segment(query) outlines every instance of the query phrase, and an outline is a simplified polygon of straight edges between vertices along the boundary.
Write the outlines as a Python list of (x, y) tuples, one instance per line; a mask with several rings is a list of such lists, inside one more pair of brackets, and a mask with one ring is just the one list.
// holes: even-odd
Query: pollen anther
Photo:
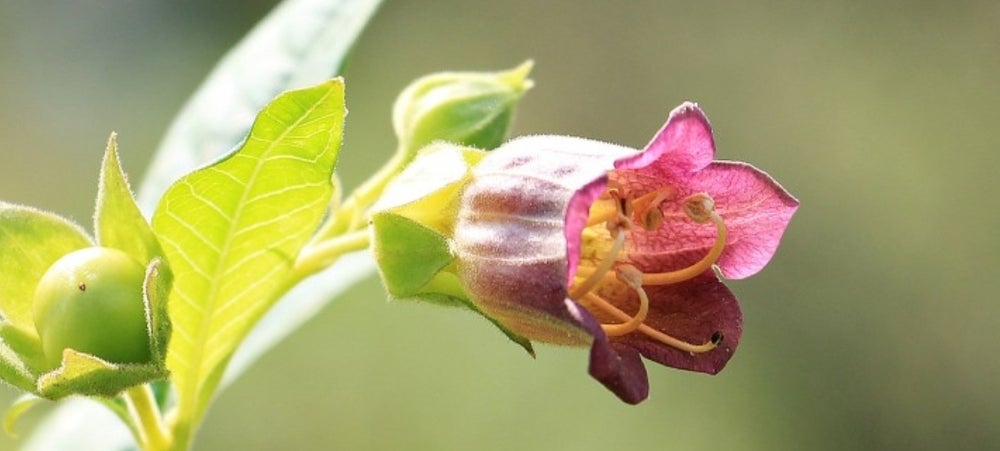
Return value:
[(572, 286), (569, 293), (571, 298), (578, 298), (591, 291), (601, 282), (604, 277), (612, 268), (619, 254), (624, 246), (626, 232), (624, 228), (618, 228), (615, 241), (609, 253), (592, 272), (587, 276), (585, 280)]

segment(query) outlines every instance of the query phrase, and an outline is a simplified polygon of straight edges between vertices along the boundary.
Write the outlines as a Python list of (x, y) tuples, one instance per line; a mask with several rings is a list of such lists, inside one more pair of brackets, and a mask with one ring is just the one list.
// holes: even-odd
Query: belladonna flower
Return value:
[(648, 380), (641, 356), (669, 367), (715, 374), (723, 368), (736, 349), (742, 334), (742, 316), (738, 302), (718, 277), (740, 279), (756, 273), (770, 260), (799, 202), (762, 171), (742, 162), (713, 161), (715, 149), (710, 124), (697, 105), (687, 102), (671, 112), (666, 124), (642, 151), (580, 138), (537, 136), (515, 139), (488, 154), (474, 169), (461, 198), (451, 246), (461, 286), (477, 309), (511, 334), (536, 341), (567, 345), (590, 346), (589, 373), (627, 403), (638, 403), (648, 396)]

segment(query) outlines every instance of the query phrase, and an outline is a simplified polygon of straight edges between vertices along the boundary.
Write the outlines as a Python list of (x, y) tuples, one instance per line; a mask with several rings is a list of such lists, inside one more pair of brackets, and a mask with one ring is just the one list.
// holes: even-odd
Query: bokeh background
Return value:
[[(585, 350), (541, 346), (535, 361), (477, 316), (426, 305), (387, 303), (377, 280), (360, 283), (264, 358), (216, 401), (198, 438), (195, 449), (607, 450), (612, 449), (749, 450), (881, 450), (1000, 449), (1000, 302), (1000, 208), (1000, 26), (1000, 2), (860, 1), (797, 2), (789, 1), (387, 1), (361, 39), (345, 72), (350, 112), (339, 172), (349, 186), (362, 180), (394, 147), (388, 115), (395, 95), (407, 82), (422, 74), (447, 69), (501, 70), (533, 57), (537, 84), (520, 107), (513, 134), (552, 133), (579, 135), (641, 147), (661, 124), (670, 108), (687, 99), (698, 100), (714, 123), (720, 158), (751, 161), (777, 178), (803, 202), (772, 264), (755, 278), (729, 283), (743, 302), (746, 331), (739, 351), (722, 375), (712, 377), (651, 366), (652, 397), (637, 407), (623, 405), (587, 375)], [(124, 166), (138, 181), (170, 119), (220, 56), (275, 4), (263, 0), (48, 2), (0, 1), (0, 199), (51, 209), (89, 225), (100, 157), (109, 131), (118, 130)], [(15, 399), (15, 390), (2, 386), (0, 404)], [(42, 411), (28, 415), (20, 427), (30, 430)], [(14, 449), (17, 442), (3, 435), (0, 449)]]

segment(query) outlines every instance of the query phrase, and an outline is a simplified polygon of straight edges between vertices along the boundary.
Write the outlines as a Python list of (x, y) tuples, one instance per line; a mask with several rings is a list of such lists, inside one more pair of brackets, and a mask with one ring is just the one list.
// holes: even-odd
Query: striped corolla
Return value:
[(718, 277), (740, 279), (758, 272), (771, 258), (799, 202), (765, 173), (746, 163), (714, 160), (715, 147), (710, 124), (696, 103), (684, 103), (671, 113), (665, 125), (642, 151), (582, 138), (551, 136), (532, 136), (515, 139), (488, 154), (474, 169), (461, 198), (452, 244), (461, 285), (477, 308), (510, 332), (530, 340), (567, 345), (590, 346), (589, 373), (627, 403), (638, 403), (648, 396), (648, 377), (640, 356), (670, 367), (714, 374), (722, 369), (735, 351), (742, 335), (742, 315), (737, 300)]

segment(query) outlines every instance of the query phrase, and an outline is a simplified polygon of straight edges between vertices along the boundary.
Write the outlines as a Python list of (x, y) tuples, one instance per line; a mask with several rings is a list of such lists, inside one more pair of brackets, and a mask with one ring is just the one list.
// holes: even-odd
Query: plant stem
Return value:
[(147, 383), (129, 389), (123, 394), (130, 414), (140, 435), (137, 439), (143, 450), (152, 451), (170, 450), (172, 441), (164, 426), (159, 409), (151, 388)]
[(312, 243), (303, 250), (296, 262), (294, 272), (301, 278), (311, 275), (325, 268), (345, 253), (366, 249), (370, 243), (370, 236), (368, 230), (362, 229), (316, 243)]
[(414, 158), (414, 152), (400, 144), (395, 154), (371, 177), (354, 190), (346, 200), (333, 211), (332, 217), (325, 221), (310, 244), (315, 244), (339, 235), (354, 231), (367, 224), (367, 209), (376, 201), (390, 181), (408, 165)]

